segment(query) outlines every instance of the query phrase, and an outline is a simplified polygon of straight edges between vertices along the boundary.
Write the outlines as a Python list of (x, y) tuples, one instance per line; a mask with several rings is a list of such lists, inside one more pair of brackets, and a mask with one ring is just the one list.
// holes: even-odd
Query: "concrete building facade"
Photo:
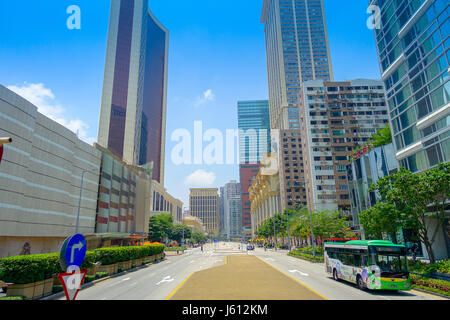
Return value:
[(4, 145), (4, 154), (0, 169), (0, 257), (15, 255), (57, 252), (65, 238), (75, 233), (82, 172), (89, 170), (84, 176), (82, 199), (79, 223), (79, 232), (87, 235), (95, 233), (97, 200), (101, 159), (100, 151), (78, 139), (76, 134), (38, 112), (37, 107), (6, 88), (0, 85), (0, 136), (8, 136), (13, 138), (13, 144)]
[(183, 217), (183, 202), (169, 194), (166, 188), (160, 183), (153, 179), (152, 184), (152, 193), (153, 191), (152, 203), (151, 216), (155, 215), (164, 214), (172, 214), (175, 224), (181, 224)]
[(320, 80), (314, 80), (305, 82), (299, 95), (300, 105), (300, 119), (302, 126), (302, 137), (305, 178), (311, 199), (312, 210), (340, 210), (351, 218), (350, 196), (347, 182), (346, 169), (355, 148), (369, 141), (371, 137), (378, 130), (386, 127), (389, 122), (386, 99), (383, 82), (375, 80), (360, 79), (351, 81), (337, 82), (327, 82)]

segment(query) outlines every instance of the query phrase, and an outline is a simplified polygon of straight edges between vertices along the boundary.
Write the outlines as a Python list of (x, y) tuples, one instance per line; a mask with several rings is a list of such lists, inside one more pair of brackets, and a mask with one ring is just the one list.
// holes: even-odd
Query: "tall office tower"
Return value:
[(251, 238), (251, 206), (248, 190), (259, 171), (261, 159), (270, 152), (270, 144), (271, 136), (270, 131), (269, 102), (266, 100), (261, 100), (257, 101), (242, 101), (238, 102), (238, 126), (240, 131), (239, 138), (240, 177), (241, 193), (242, 230), (244, 238), (248, 239)]
[(207, 233), (211, 234), (218, 235), (219, 231), (219, 217), (218, 188), (191, 188), (190, 191), (190, 215), (194, 217), (199, 218), (203, 223), (206, 229)]
[(340, 209), (351, 218), (350, 195), (348, 188), (346, 168), (355, 148), (369, 141), (372, 135), (378, 130), (386, 127), (389, 122), (385, 92), (382, 81), (360, 79), (351, 81), (337, 82), (325, 82), (321, 80), (313, 80), (304, 83), (299, 95), (303, 158), (308, 197), (310, 197), (312, 210), (331, 210)]
[(108, 36), (106, 60), (98, 139), (99, 144), (109, 149), (116, 155), (128, 163), (136, 165), (142, 165), (150, 162), (154, 162), (153, 179), (164, 184), (165, 133), (166, 129), (166, 107), (169, 35), (168, 30), (157, 20), (148, 7), (148, 0), (111, 0), (111, 12)]
[(267, 62), (271, 128), (282, 129), (299, 129), (297, 98), (301, 83), (308, 80), (321, 79), (328, 81), (333, 80), (333, 76), (323, 0), (264, 0), (261, 22), (265, 24), (265, 30)]
[(224, 213), (224, 235), (229, 239), (238, 238), (242, 238), (242, 219), (241, 196), (241, 184), (235, 181), (231, 181), (225, 185), (223, 189)]
[(381, 23), (379, 29), (374, 29), (381, 70), (387, 93), (391, 125), (393, 132), (396, 157), (400, 164), (413, 172), (422, 171), (434, 166), (443, 161), (450, 162), (450, 122), (449, 47), (449, 16), (450, 10), (448, 0), (419, 0), (387, 1), (375, 0), (373, 4), (378, 5), (381, 9)]

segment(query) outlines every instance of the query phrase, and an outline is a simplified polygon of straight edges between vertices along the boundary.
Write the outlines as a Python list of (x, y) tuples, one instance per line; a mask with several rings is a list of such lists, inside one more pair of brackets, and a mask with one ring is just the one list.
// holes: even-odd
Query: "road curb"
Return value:
[[(105, 281), (118, 277), (131, 273), (132, 273), (141, 269), (145, 269), (151, 266), (152, 265), (157, 264), (161, 262), (166, 260), (167, 259), (163, 259), (158, 261), (149, 263), (141, 266), (140, 267), (136, 267), (107, 277), (101, 278), (85, 284), (83, 284), (80, 290), (81, 291), (85, 289), (89, 288)], [(58, 299), (65, 296), (64, 290), (55, 294), (53, 294), (49, 296), (37, 299), (38, 300), (53, 300)]]
[(429, 291), (424, 290), (419, 288), (413, 287), (412, 290), (415, 291), (416, 291), (430, 295), (436, 296), (447, 299), (448, 300), (450, 300), (450, 298), (447, 296), (437, 293)]

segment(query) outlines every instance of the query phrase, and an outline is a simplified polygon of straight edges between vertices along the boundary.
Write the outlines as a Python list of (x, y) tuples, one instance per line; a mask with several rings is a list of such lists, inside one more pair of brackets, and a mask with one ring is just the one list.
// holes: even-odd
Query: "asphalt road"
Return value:
[[(255, 264), (255, 268), (261, 268), (261, 262), (273, 272), (273, 279), (288, 278), (303, 289), (308, 288), (323, 298), (331, 300), (438, 300), (443, 298), (415, 291), (405, 292), (369, 292), (359, 290), (355, 285), (345, 282), (337, 282), (327, 275), (322, 264), (315, 264), (302, 260), (287, 256), (285, 251), (266, 251), (258, 247), (255, 251), (247, 251), (235, 243), (230, 244), (221, 243), (213, 245), (205, 245), (203, 252), (198, 248), (187, 251), (183, 256), (170, 256), (164, 261), (124, 275), (110, 279), (80, 291), (76, 300), (163, 300), (176, 297), (177, 293), (186, 292), (183, 288), (194, 287), (200, 272), (206, 270), (210, 271), (214, 268), (224, 268), (229, 256), (231, 261), (234, 255), (248, 255), (260, 259)], [(215, 282), (207, 281), (203, 285), (215, 286)], [(218, 297), (211, 296), (210, 299), (227, 299), (222, 296)], [(232, 286), (239, 291), (239, 285)], [(292, 296), (293, 301), (300, 298)], [(278, 290), (277, 283), (272, 284)], [(233, 300), (233, 294), (230, 294), (230, 300)], [(245, 300), (245, 297), (239, 296), (239, 299)]]
[(324, 264), (315, 264), (299, 259), (287, 256), (287, 251), (273, 251), (269, 250), (266, 252), (262, 248), (258, 248), (249, 254), (256, 256), (281, 272), (295, 279), (329, 300), (448, 300), (437, 296), (422, 293), (414, 290), (409, 292), (403, 291), (396, 292), (390, 291), (364, 291), (360, 290), (354, 285), (350, 283), (342, 281), (335, 281), (325, 271)]

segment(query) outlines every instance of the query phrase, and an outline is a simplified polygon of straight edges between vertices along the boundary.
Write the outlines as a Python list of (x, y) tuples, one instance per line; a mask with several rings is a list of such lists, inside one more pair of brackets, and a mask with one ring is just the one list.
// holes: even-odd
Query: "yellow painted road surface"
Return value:
[(240, 255), (234, 255), (228, 257), (225, 265), (195, 273), (173, 294), (167, 298), (173, 300), (323, 300), (323, 298), (298, 282), (277, 270), (254, 256)]

